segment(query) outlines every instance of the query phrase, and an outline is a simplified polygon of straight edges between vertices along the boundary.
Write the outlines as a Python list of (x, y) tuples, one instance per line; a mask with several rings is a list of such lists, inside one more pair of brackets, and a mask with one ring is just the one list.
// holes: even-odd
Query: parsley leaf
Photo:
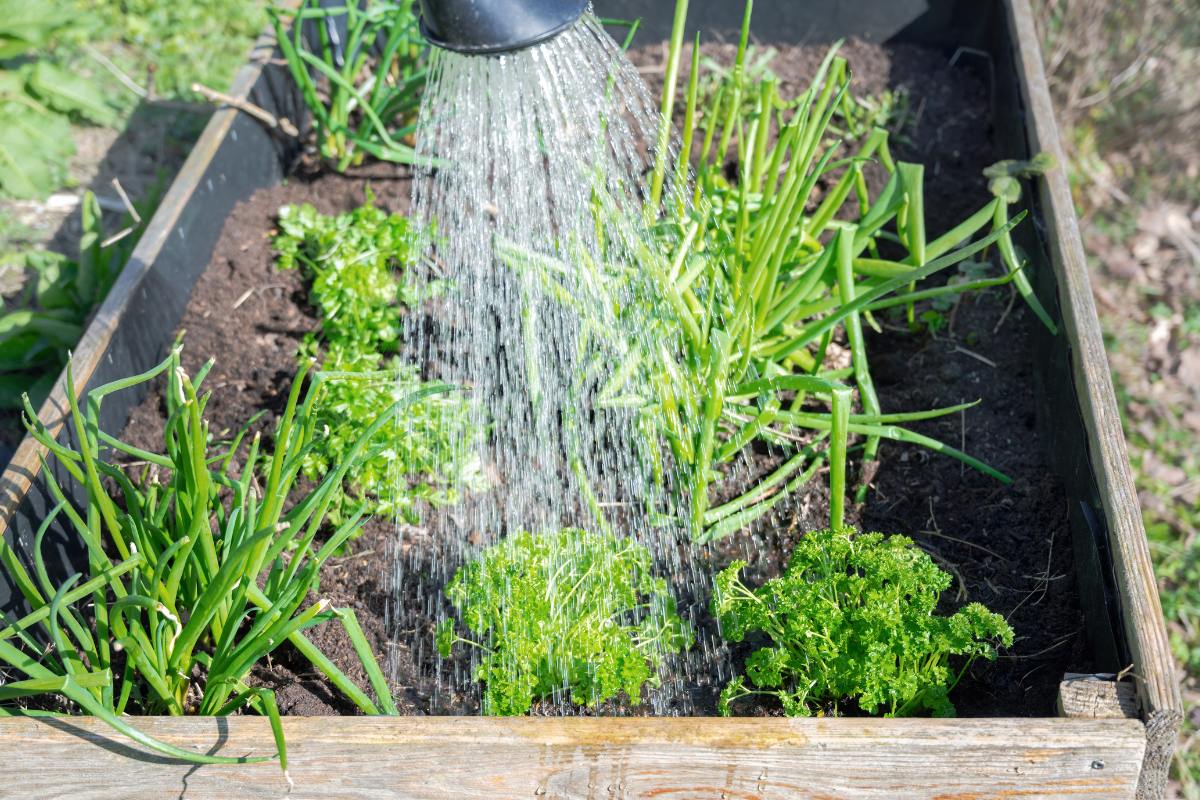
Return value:
[[(310, 286), (310, 299), (320, 314), (320, 335), (307, 337), (299, 357), (320, 356), (322, 388), (316, 399), (317, 436), (302, 465), (305, 476), (316, 481), (341, 463), (359, 436), (385, 407), (424, 385), (417, 367), (399, 358), (403, 311), (427, 299), (404, 279), (404, 269), (420, 251), (419, 235), (408, 218), (377, 208), (369, 189), (364, 206), (337, 216), (322, 215), (311, 204), (284, 206), (277, 217), (281, 233), (274, 239), (280, 269), (300, 268)], [(355, 514), (364, 503), (366, 513), (401, 516), (415, 524), (419, 501), (435, 507), (457, 503), (461, 491), (487, 488), (476, 452), (482, 432), (464, 395), (453, 393), (427, 397), (407, 408), (403, 423), (382, 430), (369, 456), (349, 477), (344, 491), (336, 493), (329, 517), (335, 525)], [(435, 284), (429, 291), (441, 291), (445, 286)]]

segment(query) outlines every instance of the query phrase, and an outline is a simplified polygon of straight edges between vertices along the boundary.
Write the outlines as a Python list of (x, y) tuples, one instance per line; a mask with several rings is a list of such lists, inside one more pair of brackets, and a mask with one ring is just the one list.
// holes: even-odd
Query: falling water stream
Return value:
[[(573, 526), (633, 537), (651, 550), (660, 573), (679, 591), (695, 596), (698, 577), (669, 467), (653, 436), (639, 435), (638, 403), (648, 391), (636, 369), (614, 394), (608, 379), (627, 365), (629, 345), (647, 334), (639, 325), (665, 319), (667, 313), (638, 268), (640, 248), (655, 247), (644, 219), (647, 175), (653, 170), (661, 121), (655, 101), (632, 65), (591, 12), (571, 28), (542, 44), (494, 57), (467, 56), (435, 49), (418, 123), (417, 152), (430, 163), (414, 180), (413, 216), (430, 233), (421, 261), (409, 267), (410, 279), (431, 291), (447, 285), (425, 313), (408, 317), (406, 341), (428, 377), (466, 388), (475, 429), (486, 432), (470, 442), (483, 480), (464, 488), (462, 504), (440, 511), (423, 530), (400, 526), (391, 577), (390, 626), (419, 653), (428, 654), (432, 644), (427, 623), (448, 613), (443, 589), (455, 570), (474, 554), (518, 530), (538, 531)], [(687, 713), (690, 708), (683, 687), (695, 669), (676, 662), (650, 700), (656, 713)], [(472, 675), (467, 664), (444, 664), (439, 679), (457, 692), (471, 691)], [(667, 180), (664, 202), (683, 202), (684, 182)], [(714, 643), (701, 641), (688, 659), (699, 664)]]

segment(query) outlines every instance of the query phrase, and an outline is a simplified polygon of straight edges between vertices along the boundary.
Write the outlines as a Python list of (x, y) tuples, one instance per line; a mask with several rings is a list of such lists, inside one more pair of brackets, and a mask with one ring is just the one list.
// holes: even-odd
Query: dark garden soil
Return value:
[[(969, 296), (946, 314), (946, 327), (935, 335), (909, 333), (900, 320), (880, 319), (885, 331), (870, 338), (871, 364), (885, 412), (926, 409), (979, 399), (983, 403), (962, 414), (911, 427), (977, 456), (1016, 479), (1009, 488), (950, 459), (917, 447), (885, 441), (867, 505), (850, 510), (849, 519), (865, 529), (910, 535), (957, 579), (945, 599), (946, 611), (975, 600), (1008, 617), (1018, 641), (994, 663), (976, 663), (951, 697), (965, 716), (1053, 715), (1057, 685), (1065, 671), (1090, 671), (1074, 577), (1064, 491), (1046, 466), (1036, 430), (1032, 377), (1034, 317), (1004, 288)], [(410, 188), (402, 170), (377, 165), (355, 175), (303, 178), (257, 193), (231, 213), (206, 273), (200, 279), (181, 326), (187, 333), (182, 360), (191, 372), (212, 356), (217, 363), (204, 384), (214, 393), (207, 412), (214, 432), (235, 429), (257, 412), (266, 411), (254, 428), (270, 431), (291, 387), (297, 345), (316, 324), (299, 274), (274, 270), (270, 240), (278, 207), (303, 200), (330, 214), (359, 206), (368, 183), (385, 209), (405, 212)], [(1004, 156), (991, 146), (987, 80), (964, 63), (950, 67), (947, 53), (913, 46), (880, 46), (851, 40), (842, 48), (852, 67), (859, 96), (907, 86), (910, 123), (892, 141), (896, 158), (926, 163), (926, 205), (930, 234), (938, 234), (989, 200), (981, 169)], [(382, 582), (393, 521), (369, 521), (351, 556), (331, 560), (322, 574), (320, 594), (337, 605), (354, 608), (382, 663), (397, 663), (396, 701), (404, 713), (478, 713), (478, 699), (434, 690), (431, 634), (419, 653), (386, 641)], [(734, 558), (749, 556), (753, 584), (779, 572), (799, 535), (828, 523), (828, 496), (817, 479), (781, 511), (708, 554), (714, 570)], [(312, 715), (356, 712), (285, 647), (256, 674), (259, 681), (276, 689), (283, 713)], [(771, 63), (785, 97), (800, 93), (825, 53), (823, 46), (782, 49)], [(135, 410), (124, 437), (142, 447), (159, 448), (165, 407), (157, 390)], [(312, 639), (360, 685), (367, 685), (348, 639), (331, 623), (309, 631)], [(652, 89), (662, 52), (657, 47), (634, 54)], [(770, 452), (749, 454), (749, 471), (762, 475), (778, 463)], [(697, 695), (695, 713), (715, 713), (715, 693)], [(648, 713), (643, 707), (605, 705), (603, 713)], [(733, 47), (705, 48), (716, 60), (731, 61)], [(779, 714), (778, 707), (763, 705), (750, 713)], [(749, 646), (732, 651), (738, 664)], [(697, 623), (712, 629), (711, 618)]]

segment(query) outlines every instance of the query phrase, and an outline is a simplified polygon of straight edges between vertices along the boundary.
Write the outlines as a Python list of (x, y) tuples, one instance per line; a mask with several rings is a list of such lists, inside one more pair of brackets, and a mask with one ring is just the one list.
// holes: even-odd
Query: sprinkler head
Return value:
[(528, 47), (551, 38), (575, 23), (586, 9), (590, 0), (420, 0), (420, 22), (422, 35), (434, 46), (466, 54), (498, 54)]

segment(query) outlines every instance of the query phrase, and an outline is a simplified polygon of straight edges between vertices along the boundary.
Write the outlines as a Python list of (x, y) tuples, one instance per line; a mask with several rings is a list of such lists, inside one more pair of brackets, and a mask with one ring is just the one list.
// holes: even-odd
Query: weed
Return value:
[(79, 10), (91, 16), (100, 47), (111, 56), (114, 66), (123, 71), (125, 79), (140, 82), (143, 76), (153, 84), (141, 88), (150, 96), (173, 98), (195, 97), (191, 87), (196, 83), (223, 89), (229, 86), (236, 72), (245, 62), (250, 46), (267, 24), (267, 0), (193, 0), (171, 3), (154, 0), (75, 0)]
[[(144, 222), (130, 223), (130, 234), (105, 248), (101, 212), (95, 195), (89, 191), (84, 194), (81, 209), (82, 234), (78, 259), (70, 259), (58, 253), (41, 250), (24, 253), (17, 260), (32, 275), (21, 294), (0, 317), (0, 409), (21, 409), (23, 396), (27, 393), (33, 405), (40, 406), (82, 335), (84, 325), (94, 309), (104, 298), (123, 268), (144, 226)], [(149, 207), (141, 208), (143, 221), (149, 218)]]
[(0, 116), (5, 120), (0, 129), (0, 192), (16, 198), (42, 198), (66, 182), (66, 168), (74, 149), (69, 123), (74, 120), (106, 125), (115, 122), (117, 114), (96, 85), (76, 72), (63, 67), (50, 56), (48, 49), (78, 24), (69, 7), (59, 3), (28, 4), (19, 0), (0, 0)]

